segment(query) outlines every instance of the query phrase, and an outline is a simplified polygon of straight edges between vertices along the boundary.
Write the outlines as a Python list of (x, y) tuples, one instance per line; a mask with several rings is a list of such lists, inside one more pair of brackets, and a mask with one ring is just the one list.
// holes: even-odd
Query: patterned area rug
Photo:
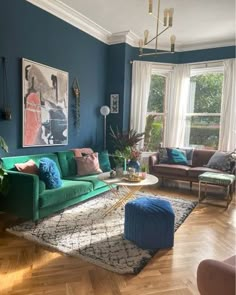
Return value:
[[(148, 262), (157, 251), (145, 250), (141, 249), (131, 242), (124, 239), (123, 235), (124, 229), (124, 208), (118, 208), (104, 218), (103, 213), (118, 200), (110, 191), (81, 204), (71, 207), (56, 215), (41, 220), (37, 226), (31, 221), (20, 224), (7, 229), (8, 232), (57, 250), (69, 255), (80, 257), (90, 262), (109, 270), (122, 274), (128, 273), (137, 274)], [(175, 215), (175, 231), (181, 225), (197, 204), (197, 202), (160, 196), (155, 196), (169, 201), (174, 209)], [(137, 197), (144, 196), (141, 192)]]

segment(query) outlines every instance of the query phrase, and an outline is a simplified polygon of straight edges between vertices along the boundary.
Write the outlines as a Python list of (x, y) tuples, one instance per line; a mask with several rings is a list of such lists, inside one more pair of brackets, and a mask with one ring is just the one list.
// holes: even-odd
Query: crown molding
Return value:
[(139, 38), (136, 34), (131, 31), (125, 31), (121, 32), (114, 33), (110, 36), (108, 38), (108, 44), (111, 45), (123, 43), (125, 43), (129, 44), (129, 45), (134, 47), (138, 47), (138, 42)]
[[(111, 45), (123, 43), (126, 43), (133, 47), (139, 47), (138, 43), (141, 38), (131, 31), (125, 31), (116, 33), (112, 33), (97, 24), (82, 14), (75, 10), (70, 7), (59, 0), (25, 0), (28, 2), (48, 12), (81, 30), (106, 44)], [(188, 43), (187, 45), (176, 44), (176, 51), (181, 52), (185, 51), (200, 50), (206, 49), (223, 47), (230, 46), (235, 46), (235, 40), (223, 40), (218, 42), (194, 43)], [(169, 46), (164, 44), (158, 49), (164, 50), (168, 50)], [(153, 49), (152, 43), (145, 48), (149, 49)]]
[(177, 47), (178, 51), (182, 52), (185, 51), (204, 50), (205, 49), (218, 48), (222, 47), (235, 46), (236, 44), (236, 40), (221, 40), (223, 41), (213, 42), (199, 43), (195, 43), (184, 45), (180, 45)]
[(95, 23), (85, 16), (77, 11), (68, 6), (59, 0), (25, 0), (28, 2), (46, 11), (63, 20), (81, 30), (87, 33), (97, 39), (107, 44), (108, 42), (107, 40), (111, 33)]

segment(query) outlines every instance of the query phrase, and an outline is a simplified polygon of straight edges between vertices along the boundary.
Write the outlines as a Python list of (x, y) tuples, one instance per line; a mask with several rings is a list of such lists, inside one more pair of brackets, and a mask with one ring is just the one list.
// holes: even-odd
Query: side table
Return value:
[[(206, 199), (207, 189), (207, 185), (210, 184), (215, 185), (222, 186), (226, 187), (226, 203), (227, 201), (226, 208), (227, 208), (232, 200), (233, 194), (233, 184), (235, 181), (235, 176), (231, 174), (218, 173), (210, 172), (206, 172), (198, 176), (199, 180), (199, 202), (201, 202), (205, 197)], [(203, 182), (205, 185), (205, 193), (203, 199), (201, 196), (201, 190)]]

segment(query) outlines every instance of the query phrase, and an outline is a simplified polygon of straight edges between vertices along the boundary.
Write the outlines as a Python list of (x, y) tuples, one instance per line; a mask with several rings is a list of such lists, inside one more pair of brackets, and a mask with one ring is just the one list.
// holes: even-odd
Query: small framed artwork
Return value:
[(110, 109), (111, 113), (119, 113), (119, 94), (111, 94), (110, 97)]

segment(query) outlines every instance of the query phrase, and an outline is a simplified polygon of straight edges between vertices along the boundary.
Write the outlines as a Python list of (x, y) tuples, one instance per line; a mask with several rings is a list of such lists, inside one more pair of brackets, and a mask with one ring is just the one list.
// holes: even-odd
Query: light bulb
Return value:
[(149, 0), (149, 6), (148, 13), (151, 14), (152, 14), (153, 2), (152, 0)]
[(139, 41), (139, 47), (142, 48), (144, 44), (143, 45), (143, 40), (141, 38)]
[(107, 116), (110, 112), (110, 108), (107, 106), (105, 105), (100, 108), (100, 112), (103, 116)]
[(163, 25), (166, 26), (167, 26), (167, 21), (168, 13), (168, 9), (165, 9), (164, 12), (164, 18)]
[(172, 27), (173, 23), (173, 17), (174, 9), (172, 8), (170, 9), (169, 10), (169, 25), (168, 23), (169, 27)]
[(171, 51), (172, 53), (175, 52), (175, 48), (176, 36), (175, 35), (171, 35), (170, 39), (171, 45)]
[(147, 30), (145, 30), (144, 33), (144, 45), (146, 45), (148, 40), (149, 31)]

